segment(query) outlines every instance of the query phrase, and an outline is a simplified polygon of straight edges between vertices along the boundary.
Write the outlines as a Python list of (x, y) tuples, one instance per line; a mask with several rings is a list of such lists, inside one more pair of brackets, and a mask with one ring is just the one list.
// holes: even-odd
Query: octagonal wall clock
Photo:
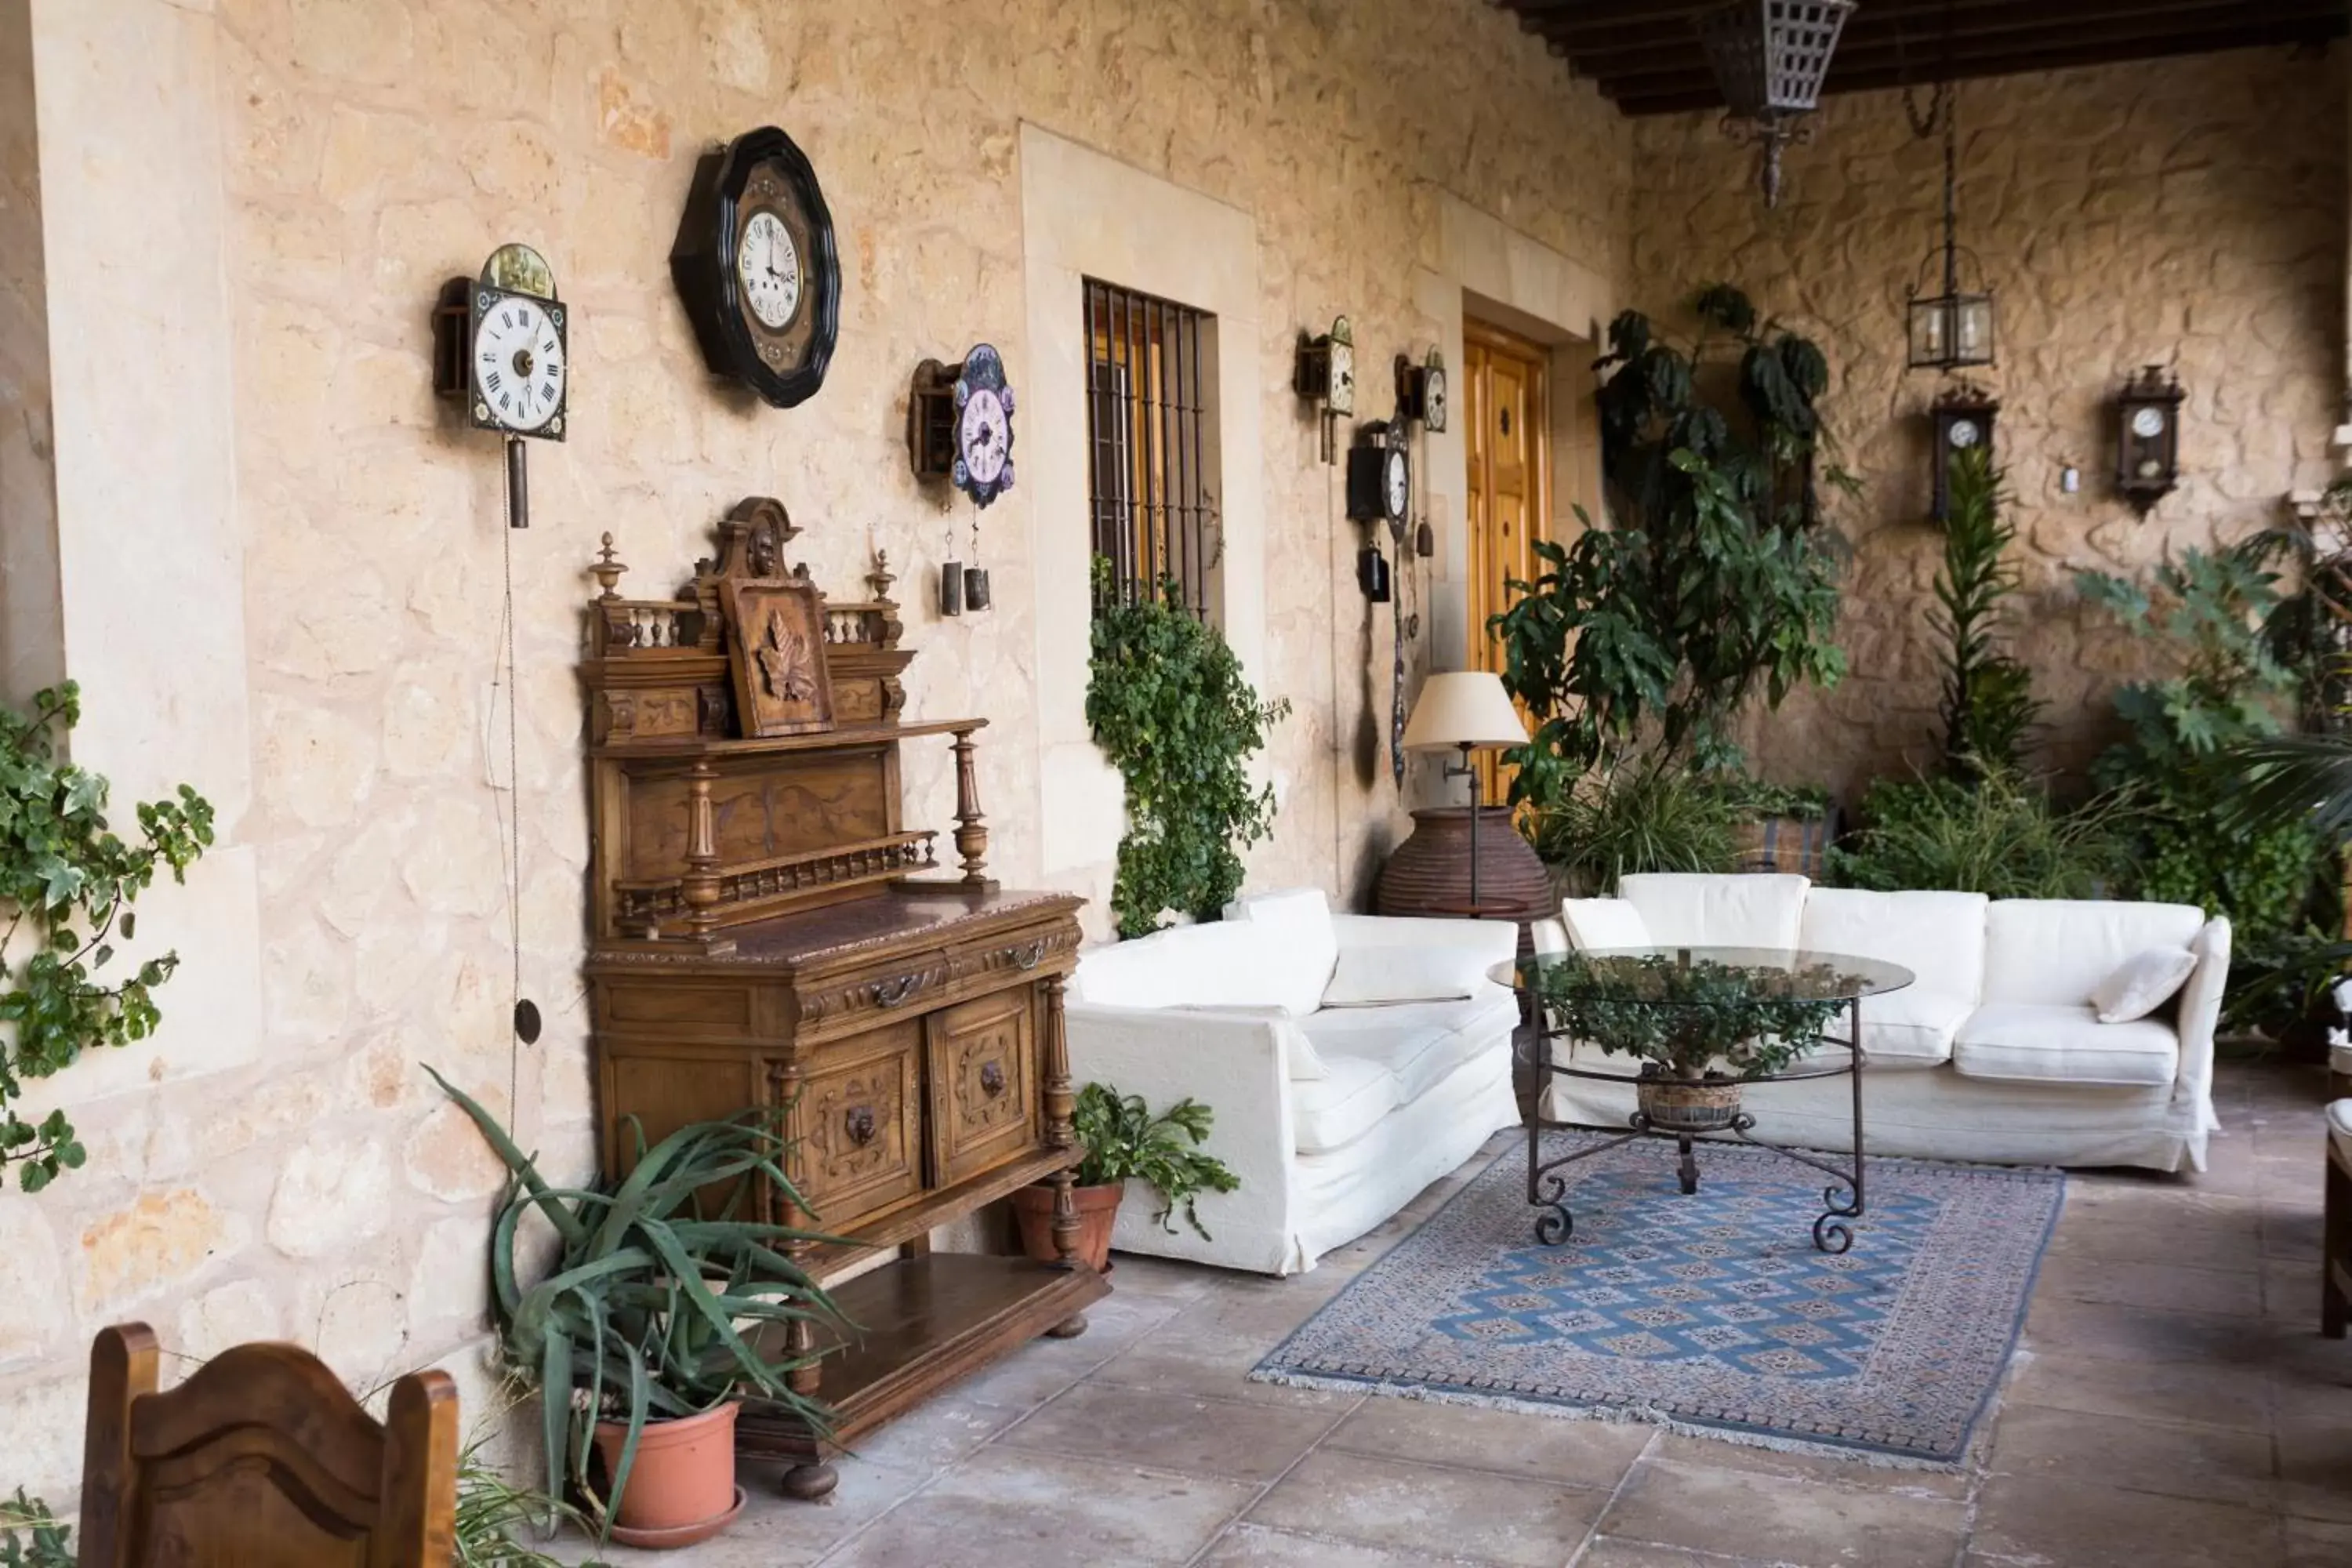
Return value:
[(813, 168), (791, 137), (773, 126), (752, 130), (699, 160), (670, 258), (672, 274), (707, 363), (714, 374), (742, 383), (773, 407), (792, 407), (812, 397), (822, 385), (837, 338), (841, 286), (834, 225)]
[(1006, 377), (1002, 355), (992, 344), (976, 344), (959, 364), (950, 366), (929, 359), (918, 367), (910, 391), (908, 432), (911, 465), (919, 478), (947, 478), (983, 510), (1014, 485), (1013, 454), (1015, 397)]

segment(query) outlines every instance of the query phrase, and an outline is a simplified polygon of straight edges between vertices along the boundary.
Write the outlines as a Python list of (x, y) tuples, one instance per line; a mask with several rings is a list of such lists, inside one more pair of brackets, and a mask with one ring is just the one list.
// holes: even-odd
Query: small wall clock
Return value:
[(509, 522), (515, 529), (528, 526), (528, 489), (524, 439), (565, 439), (569, 392), (568, 319), (544, 258), (529, 246), (509, 243), (492, 253), (477, 279), (452, 279), (444, 285), (435, 314), (435, 384), (440, 395), (464, 400), (470, 427), (498, 432), (504, 439), (507, 458)]
[(1337, 420), (1353, 416), (1355, 383), (1352, 333), (1347, 316), (1337, 317), (1328, 331), (1314, 338), (1301, 334), (1294, 372), (1294, 389), (1301, 398), (1321, 405), (1321, 455), (1326, 464), (1335, 460)]
[(1014, 485), (1013, 459), (1014, 395), (1006, 379), (1002, 356), (991, 344), (976, 344), (958, 365), (950, 366), (926, 360), (916, 371), (910, 395), (908, 424), (910, 461), (919, 478), (947, 478), (983, 510)]
[(772, 126), (751, 131), (699, 160), (671, 255), (671, 271), (712, 374), (741, 382), (773, 407), (794, 407), (820, 389), (836, 343), (841, 285), (833, 221), (809, 160), (783, 132)]
[(1964, 384), (1939, 395), (1930, 410), (1933, 431), (1932, 456), (1934, 469), (1931, 516), (1938, 524), (1948, 520), (1949, 505), (1949, 476), (1953, 458), (1958, 453), (1981, 447), (1990, 456), (1992, 450), (1994, 424), (2000, 404)]
[(1444, 433), (1447, 427), (1448, 400), (1448, 378), (1441, 351), (1432, 348), (1422, 365), (1413, 365), (1404, 354), (1398, 354), (1395, 363), (1399, 418), (1422, 423), (1430, 433)]
[(1410, 504), (1410, 459), (1402, 443), (1391, 438), (1397, 428), (1387, 421), (1363, 426), (1360, 441), (1349, 448), (1346, 485), (1347, 516), (1357, 521), (1385, 522), (1401, 536)]
[(2136, 381), (2129, 383), (2116, 402), (2118, 433), (2116, 481), (2118, 489), (2143, 517), (2178, 484), (2179, 410), (2185, 395), (2176, 375), (2168, 380), (2161, 366), (2148, 365)]

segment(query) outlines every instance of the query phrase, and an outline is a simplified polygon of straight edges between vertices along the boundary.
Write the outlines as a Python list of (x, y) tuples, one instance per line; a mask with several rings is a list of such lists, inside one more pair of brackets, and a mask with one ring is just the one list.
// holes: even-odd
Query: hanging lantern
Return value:
[(1854, 7), (1853, 0), (1736, 0), (1699, 17), (1700, 36), (1728, 107), (1723, 129), (1736, 139), (1756, 142), (1762, 150), (1760, 184), (1768, 206), (1776, 206), (1781, 188), (1781, 155), (1787, 144), (1810, 141), (1811, 129), (1805, 118), (1813, 111), (1842, 29)]
[[(1925, 257), (1908, 302), (1908, 368), (1944, 371), (1990, 366), (1995, 363), (1996, 331), (1992, 292), (1983, 282), (1981, 263), (1974, 254), (1957, 244), (1957, 175), (1956, 92), (1948, 82), (1939, 91), (1945, 142), (1942, 244)], [(1941, 289), (1936, 294), (1923, 292), (1939, 259)], [(1963, 289), (1963, 258), (1974, 287)]]

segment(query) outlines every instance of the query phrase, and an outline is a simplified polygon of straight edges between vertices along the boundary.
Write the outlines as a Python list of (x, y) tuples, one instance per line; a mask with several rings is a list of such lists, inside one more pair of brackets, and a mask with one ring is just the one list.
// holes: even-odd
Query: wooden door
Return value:
[[(1532, 581), (1540, 566), (1532, 545), (1549, 531), (1551, 448), (1549, 353), (1536, 343), (1481, 322), (1465, 321), (1468, 483), (1468, 668), (1501, 670), (1504, 658), (1487, 626), (1491, 617), (1509, 606), (1511, 581)], [(1498, 804), (1507, 791), (1507, 776), (1487, 752), (1477, 755), (1484, 800)]]

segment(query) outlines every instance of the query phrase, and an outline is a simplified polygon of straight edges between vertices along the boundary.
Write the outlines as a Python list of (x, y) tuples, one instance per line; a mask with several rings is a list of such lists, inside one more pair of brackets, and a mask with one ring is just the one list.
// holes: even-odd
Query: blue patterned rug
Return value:
[[(1253, 1379), (1616, 1419), (1641, 1419), (1772, 1447), (1832, 1450), (1888, 1463), (1939, 1468), (1958, 1464), (2008, 1363), (2064, 1190), (2057, 1172), (1874, 1158), (1866, 1168), (1867, 1209), (1844, 1256), (1816, 1251), (1811, 1227), (1822, 1208), (1823, 1176), (1797, 1163), (1744, 1146), (1702, 1148), (1700, 1193), (1680, 1194), (1672, 1143), (1643, 1140), (1564, 1168), (1574, 1235), (1560, 1247), (1538, 1245), (1526, 1193), (1524, 1143), (1507, 1152), (1275, 1350), (1250, 1374)], [(1548, 1157), (1591, 1134), (1553, 1133)]]

